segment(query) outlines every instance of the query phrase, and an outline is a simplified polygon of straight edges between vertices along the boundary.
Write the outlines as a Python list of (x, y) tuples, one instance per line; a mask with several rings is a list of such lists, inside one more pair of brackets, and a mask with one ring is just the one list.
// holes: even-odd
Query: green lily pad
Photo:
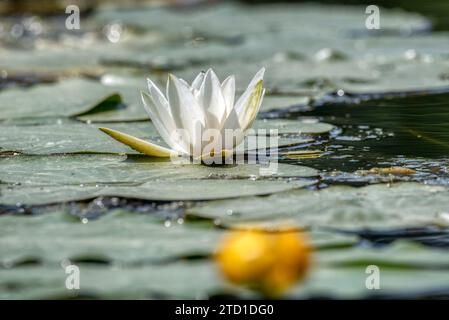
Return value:
[(310, 98), (306, 96), (293, 96), (289, 95), (285, 96), (281, 95), (280, 96), (272, 95), (265, 95), (260, 111), (262, 112), (267, 111), (280, 110), (285, 109), (289, 107), (300, 105), (306, 105), (310, 102)]
[[(121, 210), (115, 210), (103, 216), (97, 220), (78, 219), (63, 211), (57, 211), (42, 215), (32, 217), (13, 215), (1, 217), (1, 240), (4, 245), (0, 249), (0, 266), (18, 267), (23, 261), (34, 259), (45, 265), (56, 264), (64, 260), (79, 261), (80, 264), (97, 261), (106, 264), (117, 264), (123, 266), (137, 266), (172, 262), (174, 260), (197, 256), (201, 256), (205, 259), (209, 258), (214, 252), (219, 241), (224, 235), (223, 229), (213, 228), (210, 224), (192, 223), (184, 222), (182, 219), (168, 223), (168, 221), (163, 222), (151, 215), (131, 213)], [(350, 246), (355, 243), (355, 237), (323, 231), (315, 231), (310, 232), (310, 240), (315, 247), (335, 247)]]
[(405, 241), (399, 241), (386, 247), (372, 250), (366, 250), (366, 248), (356, 247), (349, 248), (337, 251), (338, 250), (331, 251), (318, 255), (317, 260), (323, 265), (345, 268), (349, 268), (367, 265), (376, 265), (381, 268), (399, 268), (405, 270), (432, 269), (445, 269), (449, 268), (449, 256), (441, 253), (443, 249), (434, 248), (434, 249), (418, 244)]
[[(151, 122), (96, 124), (88, 124), (72, 122), (62, 122), (58, 124), (32, 125), (16, 125), (0, 124), (0, 130), (5, 133), (0, 137), (0, 151), (15, 151), (30, 154), (78, 153), (121, 153), (136, 154), (137, 152), (126, 146), (114, 140), (97, 129), (101, 126), (109, 127), (143, 139), (147, 139), (157, 144), (165, 146)], [(266, 132), (269, 133), (269, 129), (278, 128), (280, 133), (319, 132), (332, 129), (331, 125), (319, 123), (314, 124), (304, 123), (298, 121), (260, 120), (255, 122), (255, 128), (266, 128)], [(298, 144), (311, 142), (310, 140), (300, 137), (296, 139), (283, 139), (277, 140), (279, 146)], [(270, 146), (270, 137), (262, 141), (268, 146)]]
[[(161, 45), (160, 41), (151, 36), (140, 35), (135, 37), (141, 39), (132, 43), (111, 43), (104, 38), (100, 37), (94, 41), (85, 37), (74, 36), (68, 43), (59, 39), (53, 42), (40, 38), (37, 40), (42, 40), (38, 46), (24, 50), (12, 48), (0, 48), (0, 53), (3, 59), (0, 62), (0, 68), (10, 73), (24, 73), (28, 72), (37, 73), (50, 74), (62, 77), (77, 75), (89, 75), (98, 76), (106, 72), (108, 67), (104, 65), (103, 61), (105, 57), (116, 58), (124, 58), (130, 54), (130, 48), (134, 48), (137, 51), (142, 51), (151, 46)], [(87, 17), (82, 31), (88, 33), (87, 28), (92, 27), (91, 35), (98, 32), (98, 25), (88, 26), (89, 22)], [(61, 29), (61, 23), (56, 23), (60, 31)], [(59, 35), (63, 36), (60, 32)]]
[[(2, 131), (7, 134), (0, 136), (0, 150), (5, 151), (17, 151), (29, 154), (77, 153), (84, 152), (111, 153), (136, 153), (135, 151), (115, 141), (98, 130), (98, 126), (81, 123), (71, 122), (63, 122), (60, 124), (50, 124), (35, 126), (0, 125)], [(133, 123), (128, 125), (118, 124), (112, 124), (107, 126), (140, 137), (151, 137), (158, 136), (153, 126), (147, 123)], [(158, 143), (158, 139), (153, 141)]]
[(380, 268), (380, 288), (377, 290), (371, 290), (367, 289), (366, 282), (371, 273), (366, 273), (368, 265), (364, 265), (351, 268), (334, 268), (324, 267), (317, 269), (311, 274), (309, 279), (294, 288), (287, 294), (286, 298), (297, 299), (326, 297), (336, 299), (358, 299), (382, 297), (392, 299), (423, 299), (431, 297), (435, 294), (434, 298), (438, 298), (438, 288), (441, 288), (441, 283), (446, 283), (449, 279), (447, 270), (416, 270), (390, 269)]
[(169, 179), (151, 181), (142, 183), (138, 182), (111, 184), (48, 185), (36, 186), (12, 186), (0, 185), (0, 203), (13, 205), (18, 203), (30, 205), (35, 205), (91, 199), (101, 196), (113, 196), (156, 201), (199, 200), (208, 200), (239, 197), (253, 195), (265, 195), (303, 187), (314, 183), (314, 181), (308, 180), (282, 181), (260, 180), (222, 180)]
[(401, 183), (390, 185), (381, 184), (357, 188), (343, 186), (337, 186), (317, 191), (307, 190), (301, 190), (277, 194), (264, 199), (253, 197), (224, 201), (210, 202), (198, 205), (188, 211), (189, 214), (202, 216), (221, 220), (224, 223), (238, 223), (250, 221), (266, 221), (287, 220), (302, 226), (314, 225), (318, 226), (371, 227), (404, 227), (431, 224), (447, 224), (442, 214), (447, 211), (449, 204), (449, 192), (447, 188), (439, 186), (430, 186), (413, 183)]
[[(306, 282), (293, 288), (289, 293), (289, 297), (302, 298), (317, 296), (335, 298), (361, 298), (379, 295), (387, 295), (399, 298), (412, 298), (431, 293), (433, 289), (441, 287), (441, 283), (449, 280), (447, 269), (449, 265), (449, 260), (444, 250), (426, 248), (420, 245), (404, 242), (400, 242), (385, 248), (354, 248), (339, 250), (325, 251), (316, 255), (318, 267), (311, 272), (310, 277)], [(379, 268), (380, 289), (376, 290), (368, 290), (365, 283), (370, 273), (366, 272), (368, 266), (374, 266)]]
[(148, 114), (145, 110), (142, 102), (140, 92), (148, 90), (146, 86), (147, 83), (146, 78), (153, 77), (149, 74), (137, 77), (133, 76), (110, 74), (105, 74), (101, 79), (101, 83), (110, 90), (120, 93), (125, 107), (112, 109), (107, 111), (81, 115), (78, 116), (77, 119), (85, 122), (127, 122), (149, 120)]
[(169, 259), (175, 259), (197, 255), (209, 255), (222, 235), (222, 230), (197, 226), (187, 226), (174, 221), (168, 228), (160, 221), (149, 215), (143, 215), (128, 213), (118, 210), (106, 215), (97, 221), (93, 220), (84, 223), (67, 213), (61, 212), (54, 212), (31, 218), (16, 216), (6, 216), (1, 218), (2, 224), (2, 241), (4, 245), (0, 250), (1, 264), (6, 265), (16, 263), (27, 258), (34, 257), (46, 264), (53, 263), (57, 264), (65, 259), (72, 260), (87, 260), (87, 256), (94, 260), (100, 260), (110, 264), (117, 263), (132, 265), (159, 263)]
[[(146, 265), (139, 267), (125, 267), (121, 268), (90, 265), (80, 266), (80, 290), (67, 290), (65, 286), (67, 275), (64, 268), (57, 266), (48, 266), (26, 267), (0, 271), (1, 278), (0, 283), (1, 287), (16, 286), (18, 290), (0, 290), (0, 299), (61, 299), (91, 297), (89, 298), (118, 299), (122, 298), (151, 299), (165, 298), (192, 299), (208, 298), (208, 295), (244, 292), (242, 289), (230, 288), (219, 275), (213, 264), (209, 262), (179, 262), (171, 264), (158, 266), (152, 265)], [(246, 290), (246, 297), (251, 296)]]
[(36, 119), (64, 117), (76, 117), (83, 121), (110, 122), (148, 120), (149, 118), (141, 102), (140, 91), (145, 89), (146, 77), (128, 77), (118, 78), (111, 75), (104, 75), (101, 82), (80, 78), (74, 78), (63, 80), (55, 84), (44, 84), (33, 87), (24, 92), (23, 89), (13, 88), (0, 93), (0, 103), (2, 107), (1, 119)]
[[(144, 7), (131, 9), (124, 12), (116, 7), (103, 7), (96, 14), (95, 21), (102, 22), (120, 21), (125, 24), (137, 26), (147, 30), (163, 32), (167, 34), (177, 33), (185, 38), (185, 31), (179, 30), (178, 25), (185, 25), (194, 31), (210, 34), (224, 35), (222, 26), (226, 24), (230, 29), (225, 31), (231, 35), (238, 34), (263, 34), (269, 32), (273, 23), (279, 30), (289, 30), (297, 25), (298, 20), (302, 21), (309, 28), (303, 28), (301, 32), (312, 32), (316, 26), (323, 33), (335, 35), (350, 31), (356, 28), (361, 30), (365, 29), (364, 16), (360, 17), (360, 11), (363, 7), (331, 6), (324, 6), (319, 4), (277, 5), (250, 7), (231, 3), (227, 3), (217, 7), (206, 8), (187, 14), (165, 8)], [(385, 10), (383, 18), (383, 27), (388, 30), (397, 30), (403, 32), (413, 30), (421, 30), (427, 28), (429, 24), (428, 20), (418, 14), (406, 13), (400, 10)], [(259, 23), (248, 23), (248, 21), (261, 22)], [(333, 15), (327, 14), (330, 9)], [(326, 18), (326, 23), (320, 22)]]
[[(89, 295), (105, 298), (148, 298), (159, 295), (175, 298), (206, 298), (214, 294), (232, 293), (242, 297), (254, 296), (254, 294), (226, 283), (210, 259), (224, 233), (222, 229), (212, 228), (208, 225), (172, 222), (169, 226), (148, 215), (133, 214), (119, 210), (107, 214), (98, 220), (81, 221), (63, 212), (53, 212), (39, 216), (0, 216), (0, 238), (3, 245), (0, 249), (0, 287), (6, 289), (0, 291), (0, 298), (52, 298)], [(313, 245), (330, 247), (354, 244), (353, 237), (313, 230), (310, 235)], [(66, 273), (62, 266), (66, 265), (70, 262), (78, 266), (81, 273), (81, 291), (68, 292), (65, 286)], [(195, 256), (199, 260), (188, 260)], [(16, 290), (8, 290), (13, 285)]]
[[(0, 292), (0, 298), (54, 298), (91, 296), (98, 298), (145, 298), (158, 297), (183, 298), (207, 298), (215, 294), (230, 293), (239, 297), (256, 297), (255, 293), (231, 285), (225, 281), (209, 258), (223, 235), (223, 231), (219, 229), (210, 229), (203, 225), (172, 224), (168, 227), (149, 216), (116, 211), (98, 220), (85, 223), (73, 220), (66, 213), (56, 212), (34, 217), (18, 216), (1, 216), (0, 238), (3, 245), (0, 249), (0, 263), (4, 268), (0, 268), (0, 286), (6, 288)], [(437, 287), (447, 276), (448, 258), (442, 250), (430, 249), (417, 245), (400, 242), (390, 247), (374, 249), (340, 246), (344, 237), (333, 237), (332, 233), (312, 231), (310, 235), (312, 243), (316, 246), (325, 241), (329, 249), (316, 251), (313, 255), (314, 265), (307, 279), (289, 291), (287, 297), (294, 298), (307, 298), (319, 296), (338, 298), (360, 298), (374, 294), (407, 295)], [(70, 263), (77, 265), (81, 272), (80, 290), (68, 292), (65, 286), (66, 273), (63, 267)], [(370, 265), (376, 265), (380, 271), (380, 290), (368, 291), (365, 284), (368, 275), (365, 268)], [(204, 257), (199, 260), (184, 260), (190, 256)], [(331, 250), (332, 244), (339, 246)]]
[[(175, 298), (206, 299), (217, 294), (231, 294), (243, 298), (255, 298), (259, 296), (244, 289), (232, 286), (224, 280), (212, 262), (200, 262), (179, 262), (161, 266), (147, 265), (139, 267), (124, 267), (118, 268), (114, 266), (79, 265), (81, 275), (80, 280), (80, 290), (68, 291), (65, 287), (65, 282), (67, 275), (61, 266), (27, 266), (16, 268), (0, 270), (0, 284), (4, 287), (15, 287), (15, 290), (1, 290), (0, 299), (50, 299), (89, 296), (96, 298), (122, 299), (127, 298)], [(314, 269), (306, 280), (288, 292), (287, 298), (329, 297), (336, 298), (360, 298), (383, 294), (400, 297), (413, 297), (413, 292), (428, 292), (433, 288), (439, 288), (443, 282), (449, 280), (447, 270), (416, 270), (390, 269), (380, 268), (380, 290), (368, 290), (364, 284), (369, 274), (367, 274), (366, 265), (350, 268), (344, 268), (322, 267)], [(434, 254), (443, 254), (440, 250)]]
[(98, 59), (92, 59), (92, 53), (84, 50), (75, 50), (72, 48), (47, 48), (43, 49), (27, 50), (1, 49), (0, 52), (3, 58), (0, 64), (0, 68), (9, 72), (44, 72), (69, 73), (89, 72), (93, 70), (102, 71), (102, 69), (98, 62)]
[[(297, 59), (301, 54), (288, 54), (292, 49), (292, 43), (301, 43), (301, 51), (307, 52), (328, 47), (330, 42), (338, 44), (346, 40), (348, 34), (358, 34), (367, 35), (370, 30), (366, 30), (365, 23), (364, 8), (335, 6), (326, 6), (307, 4), (292, 6), (281, 5), (266, 7), (249, 8), (233, 4), (223, 4), (217, 7), (207, 8), (187, 14), (166, 9), (142, 8), (126, 11), (109, 8), (98, 11), (95, 20), (103, 22), (114, 22), (119, 21), (124, 24), (165, 36), (168, 46), (162, 46), (149, 50), (132, 50), (133, 53), (119, 60), (120, 64), (130, 66), (151, 66), (156, 65), (162, 68), (179, 68), (191, 65), (198, 66), (217, 64), (228, 61), (230, 56), (237, 60), (247, 63), (255, 61), (266, 61), (271, 56), (276, 56), (275, 62), (280, 62), (279, 53), (286, 53), (287, 59), (292, 56)], [(382, 13), (382, 32), (394, 34), (423, 30), (429, 28), (429, 22), (419, 15), (389, 10)], [(304, 26), (299, 32), (297, 29), (297, 21), (301, 21)], [(179, 44), (182, 39), (182, 44), (173, 49), (173, 45)], [(222, 30), (224, 25), (227, 25), (226, 31)], [(186, 38), (192, 41), (185, 44)], [(341, 44), (342, 49), (349, 47)], [(328, 15), (329, 10), (335, 15)], [(180, 30), (179, 25), (185, 26)]]
[[(114, 106), (121, 102), (119, 96), (114, 95), (114, 90), (106, 87), (94, 81), (90, 80), (74, 78), (55, 84), (37, 86), (26, 90), (13, 88), (0, 93), (0, 104), (2, 108), (0, 119), (23, 118), (67, 117), (86, 113), (103, 103), (108, 102)], [(105, 101), (108, 97), (110, 101)]]
[(96, 155), (56, 155), (52, 156), (16, 156), (0, 158), (0, 182), (11, 184), (31, 185), (96, 184), (139, 183), (172, 179), (178, 180), (187, 179), (264, 179), (314, 177), (318, 175), (317, 170), (302, 166), (283, 164), (272, 164), (274, 171), (266, 174), (260, 170), (269, 167), (265, 165), (249, 164), (240, 164), (216, 166), (208, 166), (197, 164), (179, 164), (173, 163), (169, 160), (159, 160), (144, 156)]

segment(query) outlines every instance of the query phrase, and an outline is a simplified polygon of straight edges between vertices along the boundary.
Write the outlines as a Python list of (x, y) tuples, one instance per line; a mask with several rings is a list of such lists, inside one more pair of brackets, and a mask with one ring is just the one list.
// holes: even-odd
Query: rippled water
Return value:
[(352, 179), (369, 183), (372, 177), (356, 177), (353, 172), (359, 170), (368, 170), (375, 167), (391, 167), (395, 166), (411, 168), (418, 172), (411, 178), (407, 176), (408, 180), (427, 181), (437, 184), (448, 185), (449, 147), (449, 89), (440, 89), (432, 91), (368, 94), (347, 94), (342, 97), (336, 95), (329, 95), (309, 106), (298, 106), (292, 107), (285, 111), (278, 111), (270, 112), (265, 116), (293, 118), (310, 116), (335, 125), (339, 128), (317, 148), (324, 151), (322, 157), (317, 159), (284, 160), (289, 163), (299, 163), (318, 167), (328, 172), (338, 171), (342, 174), (329, 177), (333, 183), (343, 183), (348, 182)]

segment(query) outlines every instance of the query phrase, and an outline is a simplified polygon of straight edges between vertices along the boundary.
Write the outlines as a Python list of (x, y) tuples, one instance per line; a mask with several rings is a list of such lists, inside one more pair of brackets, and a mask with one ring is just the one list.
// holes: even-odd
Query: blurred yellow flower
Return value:
[(259, 291), (267, 296), (275, 298), (281, 295), (291, 286), (304, 278), (310, 266), (311, 254), (312, 249), (304, 235), (296, 230), (286, 230), (270, 231), (259, 228), (252, 228), (245, 230), (233, 230), (221, 242), (217, 252), (216, 257), (220, 270), (228, 280), (235, 284), (246, 285)]

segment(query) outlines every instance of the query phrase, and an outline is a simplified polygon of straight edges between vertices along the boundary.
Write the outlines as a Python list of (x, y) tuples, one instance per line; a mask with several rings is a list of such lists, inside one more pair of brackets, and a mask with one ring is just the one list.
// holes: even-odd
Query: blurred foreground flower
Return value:
[(258, 228), (232, 231), (224, 238), (219, 247), (216, 257), (219, 267), (228, 280), (236, 284), (248, 286), (259, 291), (266, 296), (274, 298), (281, 296), (288, 288), (305, 277), (310, 265), (312, 249), (304, 235), (290, 230), (269, 231)]
[(197, 158), (232, 155), (235, 148), (242, 142), (258, 113), (264, 94), (263, 81), (264, 69), (259, 70), (241, 97), (234, 104), (235, 94), (235, 76), (230, 76), (221, 83), (213, 70), (209, 68), (208, 72), (201, 72), (191, 84), (170, 74), (167, 84), (166, 96), (160, 91), (152, 81), (148, 79), (149, 94), (142, 92), (142, 99), (146, 109), (154, 125), (169, 148), (163, 147), (108, 128), (99, 128), (104, 132), (119, 141), (144, 154), (157, 157), (167, 157), (179, 155), (187, 155)]

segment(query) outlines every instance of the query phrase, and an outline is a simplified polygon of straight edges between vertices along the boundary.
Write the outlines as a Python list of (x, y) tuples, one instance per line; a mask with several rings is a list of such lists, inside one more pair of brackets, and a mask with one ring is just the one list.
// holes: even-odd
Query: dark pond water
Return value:
[[(341, 97), (336, 94), (326, 96), (310, 106), (297, 106), (281, 112), (272, 112), (264, 115), (270, 117), (281, 117), (292, 118), (308, 116), (316, 117), (323, 121), (336, 125), (339, 129), (327, 139), (324, 139), (322, 144), (319, 148), (324, 151), (323, 156), (317, 159), (302, 159), (298, 161), (286, 159), (287, 163), (300, 163), (317, 167), (328, 172), (334, 171), (351, 172), (358, 170), (367, 170), (377, 167), (399, 166), (414, 169), (418, 174), (411, 178), (418, 181), (431, 181), (442, 184), (448, 184), (449, 146), (449, 87), (431, 91), (369, 94), (353, 94), (347, 93)], [(332, 178), (333, 182), (343, 182), (348, 179), (348, 175), (341, 175)], [(363, 182), (363, 177), (359, 177), (359, 182)], [(366, 183), (371, 181), (367, 178)]]

